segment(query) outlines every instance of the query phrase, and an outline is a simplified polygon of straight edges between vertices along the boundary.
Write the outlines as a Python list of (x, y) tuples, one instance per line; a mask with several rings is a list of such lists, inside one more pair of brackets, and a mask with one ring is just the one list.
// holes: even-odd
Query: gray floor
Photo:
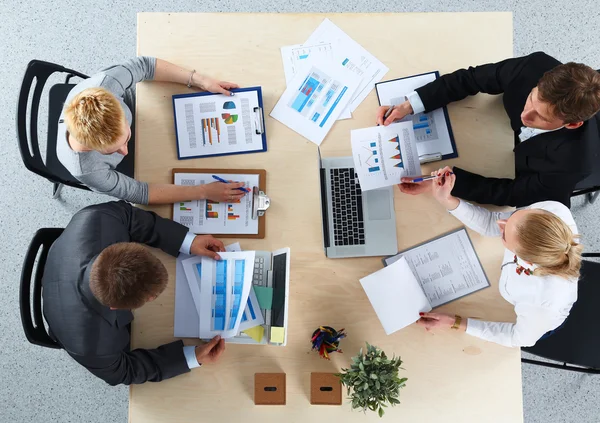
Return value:
[[(95, 379), (60, 352), (34, 347), (27, 343), (22, 333), (17, 304), (20, 268), (24, 252), (36, 228), (65, 225), (74, 211), (91, 203), (105, 201), (105, 197), (70, 189), (64, 190), (61, 201), (50, 200), (50, 183), (25, 171), (16, 146), (14, 122), (15, 104), (24, 67), (33, 58), (57, 62), (87, 73), (135, 55), (136, 11), (172, 11), (355, 12), (510, 11), (514, 13), (514, 51), (516, 56), (541, 49), (563, 61), (581, 61), (600, 69), (600, 34), (597, 27), (600, 17), (595, 0), (551, 1), (466, 0), (459, 3), (451, 0), (418, 0), (400, 2), (331, 0), (327, 2), (313, 0), (293, 1), (259, 0), (243, 1), (167, 1), (135, 0), (124, 2), (94, 2), (87, 0), (52, 2), (41, 0), (28, 6), (11, 0), (0, 1), (0, 56), (3, 60), (3, 69), (0, 73), (0, 172), (1, 176), (0, 197), (5, 204), (0, 211), (0, 267), (2, 274), (0, 292), (0, 422), (125, 422), (127, 418), (128, 392), (126, 387), (112, 388)], [(525, 422), (530, 423), (600, 422), (596, 406), (600, 400), (600, 379), (526, 365), (522, 367)], [(593, 206), (585, 206), (578, 200), (573, 209), (590, 250), (600, 251), (600, 232), (597, 225), (600, 201)], [(397, 28), (397, 48), (401, 48), (403, 42), (413, 42), (410, 35)]]

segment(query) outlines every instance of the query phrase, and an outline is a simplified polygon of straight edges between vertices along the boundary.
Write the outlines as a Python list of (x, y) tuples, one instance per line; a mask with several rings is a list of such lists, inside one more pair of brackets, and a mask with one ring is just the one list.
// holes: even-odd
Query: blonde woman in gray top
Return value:
[(188, 200), (205, 199), (216, 201), (235, 201), (246, 193), (235, 188), (243, 187), (243, 183), (214, 183), (196, 186), (180, 186), (169, 184), (152, 184), (136, 180), (114, 170), (128, 152), (128, 143), (131, 137), (136, 83), (149, 80), (187, 84), (209, 92), (233, 95), (229, 90), (239, 86), (233, 83), (221, 81), (182, 68), (166, 61), (150, 57), (137, 57), (122, 64), (107, 68), (80, 83), (69, 93), (60, 119), (57, 146), (57, 156), (66, 169), (77, 179), (92, 190), (137, 204), (165, 204)]

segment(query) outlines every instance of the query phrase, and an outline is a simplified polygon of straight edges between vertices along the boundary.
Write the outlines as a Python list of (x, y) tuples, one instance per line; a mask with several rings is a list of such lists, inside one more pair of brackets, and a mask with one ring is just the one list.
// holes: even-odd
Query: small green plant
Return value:
[(400, 403), (398, 398), (400, 388), (404, 387), (408, 378), (399, 378), (398, 372), (402, 363), (401, 357), (389, 359), (383, 351), (377, 347), (366, 343), (367, 351), (365, 355), (362, 348), (357, 356), (352, 357), (352, 363), (350, 369), (342, 369), (341, 373), (337, 374), (343, 385), (347, 387), (349, 398), (352, 402), (352, 409), (357, 409), (377, 411), (381, 418), (384, 414), (384, 409), (389, 403), (393, 406)]

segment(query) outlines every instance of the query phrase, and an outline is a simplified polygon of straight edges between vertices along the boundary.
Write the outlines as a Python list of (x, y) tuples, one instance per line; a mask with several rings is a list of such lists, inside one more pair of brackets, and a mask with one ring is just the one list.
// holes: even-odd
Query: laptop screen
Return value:
[(288, 257), (287, 253), (273, 255), (272, 267), (273, 273), (272, 281), (273, 285), (273, 298), (272, 305), (271, 326), (284, 327), (285, 307), (285, 302), (287, 271), (287, 261)]

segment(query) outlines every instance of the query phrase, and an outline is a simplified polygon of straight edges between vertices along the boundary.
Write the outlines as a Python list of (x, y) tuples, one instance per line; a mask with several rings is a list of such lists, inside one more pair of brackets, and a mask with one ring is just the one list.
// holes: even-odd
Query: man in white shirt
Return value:
[[(538, 201), (556, 200), (570, 207), (570, 196), (578, 182), (590, 175), (598, 161), (598, 154), (600, 147), (600, 124), (596, 114), (600, 109), (600, 74), (586, 65), (574, 63), (564, 64), (540, 51), (527, 56), (458, 70), (443, 76), (407, 95), (407, 100), (396, 107), (384, 122), (383, 117), (390, 106), (379, 107), (376, 123), (387, 125), (412, 113), (428, 112), (478, 93), (503, 94), (503, 103), (515, 135), (515, 178), (488, 178), (457, 167), (453, 171), (458, 176), (452, 195), (483, 204), (507, 205), (521, 207)], [(418, 184), (402, 183), (399, 188), (407, 194), (419, 194), (431, 190), (431, 181)]]

